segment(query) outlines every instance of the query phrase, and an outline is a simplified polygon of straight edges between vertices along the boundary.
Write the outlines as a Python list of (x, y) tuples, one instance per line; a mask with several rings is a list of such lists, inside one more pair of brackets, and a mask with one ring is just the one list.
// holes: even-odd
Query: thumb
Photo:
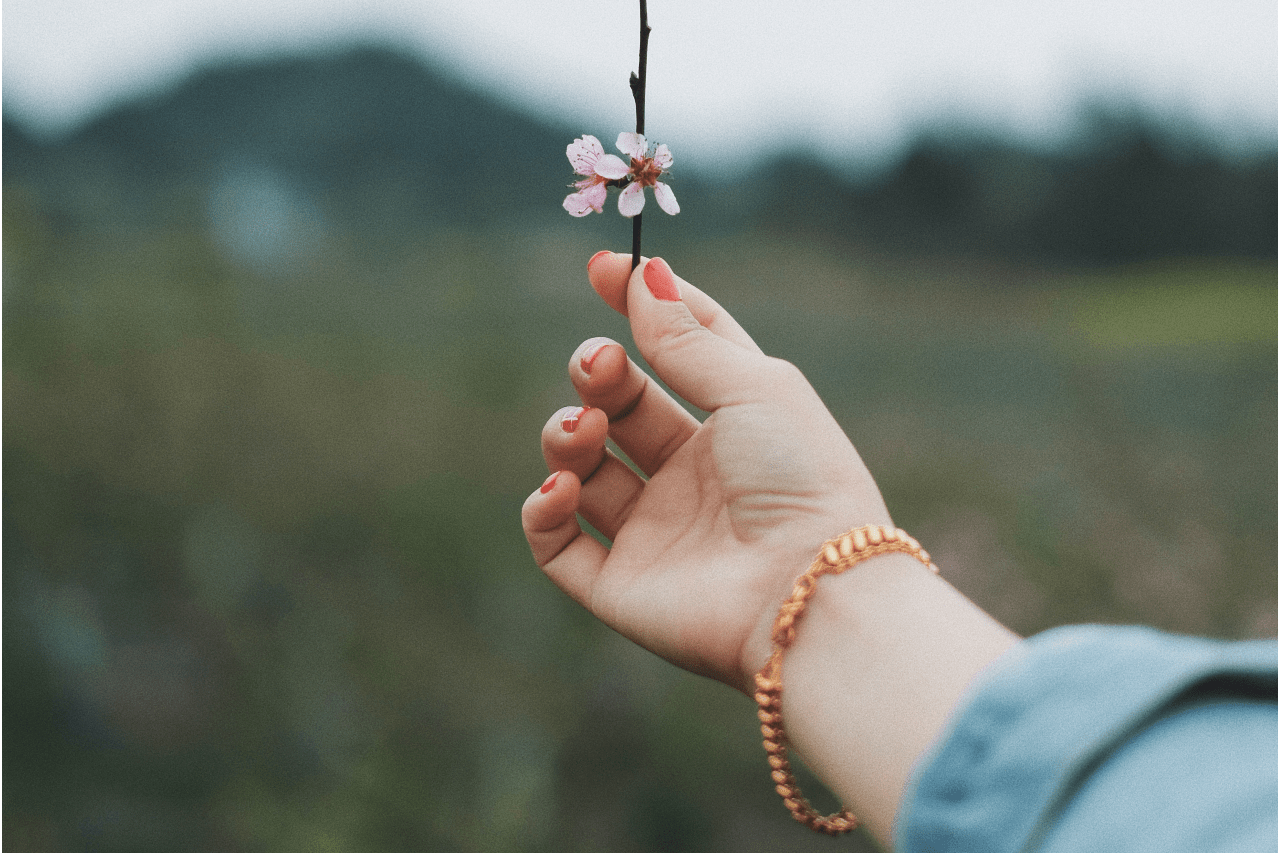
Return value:
[(721, 336), (701, 324), (683, 301), (681, 284), (663, 258), (648, 259), (630, 274), (627, 293), (627, 312), (637, 347), (659, 377), (688, 402), (706, 411), (712, 411), (726, 405), (762, 400), (770, 396), (772, 377), (779, 377), (785, 363)]

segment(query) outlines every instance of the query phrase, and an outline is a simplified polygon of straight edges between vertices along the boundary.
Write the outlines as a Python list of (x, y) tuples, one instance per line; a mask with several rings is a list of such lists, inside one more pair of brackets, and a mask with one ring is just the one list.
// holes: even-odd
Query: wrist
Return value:
[[(786, 553), (770, 561), (777, 568), (769, 574), (770, 586), (761, 596), (763, 603), (754, 627), (743, 645), (739, 663), (739, 688), (750, 697), (755, 694), (755, 676), (761, 672), (775, 650), (773, 634), (780, 614), (780, 609), (794, 592), (796, 584), (821, 561), (823, 549), (828, 545), (838, 546), (841, 536), (824, 541), (820, 539), (801, 548), (790, 547)], [(877, 562), (884, 559), (896, 561), (922, 569), (927, 564), (928, 554), (920, 549), (926, 559), (925, 564), (909, 554), (892, 551), (862, 557), (868, 561), (873, 555)], [(877, 526), (881, 531), (894, 530), (919, 549), (919, 543), (890, 525), (867, 525), (854, 530), (866, 530)], [(859, 541), (859, 548), (868, 545), (864, 534)], [(833, 576), (842, 575), (845, 569), (841, 569), (827, 574)], [(832, 556), (838, 560), (841, 555), (836, 551)]]
[[(908, 536), (905, 542), (841, 548), (855, 553), (852, 558), (820, 560), (801, 579), (773, 630), (774, 650), (757, 695), (770, 764), (787, 808), (802, 822), (823, 832), (840, 832), (849, 826), (848, 813), (822, 818), (803, 803), (778, 744), (789, 743), (845, 804), (858, 813), (881, 840), (888, 838), (899, 799), (913, 764), (939, 731), (971, 677), (1016, 639), (934, 574), (928, 558)], [(907, 553), (884, 551), (891, 544)], [(788, 610), (800, 618), (789, 621)]]

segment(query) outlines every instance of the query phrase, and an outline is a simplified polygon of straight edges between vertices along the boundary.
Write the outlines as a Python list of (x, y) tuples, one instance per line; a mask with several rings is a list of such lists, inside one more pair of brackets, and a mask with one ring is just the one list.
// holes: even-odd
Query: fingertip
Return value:
[(584, 601), (592, 578), (602, 563), (607, 552), (602, 545), (584, 533), (576, 517), (582, 483), (571, 470), (554, 471), (526, 500), (522, 510), (522, 526), (536, 563), (554, 582), (577, 600)]
[(682, 298), (682, 282), (662, 258), (644, 259), (631, 275), (628, 283), (629, 319), (633, 337), (642, 355), (654, 366), (649, 353), (659, 339), (686, 332), (705, 328)]
[[(755, 352), (761, 352), (760, 348), (730, 313), (713, 298), (688, 280), (677, 274), (669, 262), (659, 256), (643, 262), (632, 274), (628, 286), (638, 290), (641, 283), (645, 284), (646, 295), (629, 290), (629, 298), (662, 306), (664, 302), (666, 316), (683, 316), (685, 311), (702, 326), (723, 338)], [(682, 308), (674, 308), (672, 303), (682, 303)]]
[(642, 276), (647, 288), (654, 298), (664, 302), (676, 302), (681, 301), (681, 293), (672, 269), (663, 258), (655, 257), (644, 264)]
[(606, 251), (602, 251), (595, 254), (588, 262), (587, 268), (589, 280), (593, 288), (609, 306), (625, 316), (627, 315), (627, 289), (631, 271), (631, 255)]
[[(577, 407), (562, 418), (561, 425), (562, 432), (579, 439), (589, 446), (598, 445), (603, 448), (604, 441), (608, 428), (608, 419), (606, 414), (598, 408), (588, 405)], [(580, 473), (580, 479), (585, 479)]]
[[(571, 472), (580, 480), (585, 480), (593, 474), (604, 459), (609, 424), (605, 413), (592, 406), (579, 406), (560, 409), (544, 426), (541, 437), (542, 451), (549, 470), (561, 473)], [(558, 484), (555, 473), (542, 485), (543, 494), (552, 492)]]
[(684, 302), (684, 288), (688, 287), (692, 293), (695, 289), (679, 278), (663, 258), (644, 258), (641, 263), (630, 275), (628, 281), (629, 318), (631, 322), (633, 334), (636, 330), (636, 321), (640, 318), (664, 317), (664, 322), (670, 322), (673, 317), (692, 320), (701, 325), (692, 312), (692, 307)]
[(542, 484), (528, 496), (522, 508), (522, 524), (526, 534), (537, 551), (536, 538), (556, 530), (567, 522), (574, 520), (581, 488), (581, 481), (571, 470), (557, 470), (547, 477)]
[(647, 380), (642, 370), (629, 359), (626, 349), (620, 344), (607, 338), (595, 338), (581, 344), (570, 364), (570, 378), (584, 404), (602, 411), (605, 418), (605, 430), (609, 429), (612, 421), (630, 412)]
[(570, 366), (570, 376), (587, 405), (596, 405), (600, 394), (605, 393), (628, 375), (629, 360), (625, 347), (610, 339), (598, 338), (584, 343), (575, 354)]
[(578, 490), (581, 484), (580, 478), (575, 475), (573, 471), (566, 469), (559, 469), (550, 473), (537, 490), (529, 497), (533, 498), (544, 496), (548, 500), (558, 503), (567, 497), (572, 497)]
[[(636, 346), (659, 378), (679, 396), (700, 409), (710, 412), (729, 402), (760, 399), (765, 390), (759, 387), (765, 362), (759, 349), (723, 309), (695, 287), (679, 278), (663, 259), (650, 259), (631, 276), (629, 287), (630, 312), (628, 316)], [(708, 323), (716, 325), (718, 332), (708, 328)]]
[[(575, 351), (570, 360), (570, 372), (573, 373), (575, 367), (583, 374), (588, 376), (599, 371), (601, 367), (612, 363), (617, 360), (616, 356), (621, 353), (625, 358), (625, 349), (622, 345), (607, 337), (594, 337), (583, 342)], [(605, 354), (612, 352), (611, 356)]]

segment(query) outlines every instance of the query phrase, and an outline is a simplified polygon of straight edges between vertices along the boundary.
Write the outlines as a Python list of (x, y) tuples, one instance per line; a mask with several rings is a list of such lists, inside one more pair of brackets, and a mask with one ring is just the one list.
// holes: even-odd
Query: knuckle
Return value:
[(808, 381), (799, 367), (787, 360), (766, 355), (767, 370), (778, 380), (789, 385), (807, 385)]
[(611, 425), (616, 425), (637, 410), (652, 387), (652, 380), (636, 367), (637, 381), (634, 388), (623, 390), (617, 399), (611, 401), (611, 406), (605, 411)]
[(703, 336), (713, 334), (700, 324), (691, 314), (685, 313), (674, 322), (660, 329), (657, 334), (654, 346), (661, 351), (673, 355), (679, 355), (689, 348), (698, 346)]

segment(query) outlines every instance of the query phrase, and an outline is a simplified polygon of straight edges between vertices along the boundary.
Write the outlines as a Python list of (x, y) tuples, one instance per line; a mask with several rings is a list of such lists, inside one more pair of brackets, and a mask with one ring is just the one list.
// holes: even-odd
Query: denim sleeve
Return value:
[(1077, 626), (1055, 629), (1024, 641), (985, 672), (969, 691), (943, 735), (915, 769), (900, 808), (894, 843), (897, 853), (1078, 853), (1082, 851), (1121, 851), (1125, 853), (1250, 853), (1277, 850), (1277, 646), (1275, 641), (1226, 642), (1174, 636), (1143, 628)]

